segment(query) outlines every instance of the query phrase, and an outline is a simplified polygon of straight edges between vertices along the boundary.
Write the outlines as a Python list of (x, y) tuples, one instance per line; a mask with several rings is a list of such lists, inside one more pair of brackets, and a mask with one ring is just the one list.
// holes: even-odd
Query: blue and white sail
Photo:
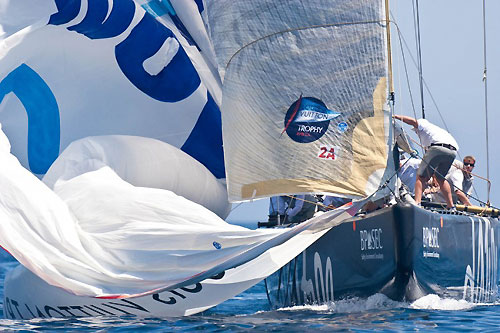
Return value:
[(390, 116), (388, 83), (389, 69), (388, 62), (386, 8), (384, 0), (311, 0), (265, 1), (207, 0), (206, 5), (208, 30), (213, 42), (220, 74), (223, 78), (223, 97), (222, 112), (224, 147), (229, 197), (233, 202), (287, 193), (331, 193), (354, 198), (367, 196), (376, 191), (394, 171), (394, 164), (388, 157), (390, 144)]
[(181, 21), (164, 9), (168, 1), (50, 0), (31, 1), (5, 0), (0, 9), (0, 121), (12, 145), (12, 151), (22, 164), (36, 174), (44, 174), (58, 156), (72, 141), (88, 136), (116, 134), (124, 134), (155, 138), (176, 146), (202, 163), (218, 178), (225, 178), (223, 159), (219, 104), (221, 93), (220, 80), (215, 70), (213, 54), (201, 21), (202, 3), (194, 1), (179, 5), (178, 15), (187, 13), (192, 19)]

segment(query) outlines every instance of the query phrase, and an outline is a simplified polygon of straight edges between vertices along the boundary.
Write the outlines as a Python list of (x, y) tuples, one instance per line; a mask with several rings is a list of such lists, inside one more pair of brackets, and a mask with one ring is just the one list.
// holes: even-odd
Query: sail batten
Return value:
[[(382, 184), (387, 175), (389, 138), (388, 121), (390, 114), (387, 102), (388, 90), (387, 86), (388, 68), (384, 1), (354, 1), (350, 2), (317, 0), (307, 1), (290, 0), (279, 4), (260, 1), (209, 1), (207, 5), (210, 35), (213, 41), (220, 73), (223, 78), (222, 114), (224, 149), (229, 197), (231, 201), (241, 201), (283, 193), (334, 193), (355, 198), (370, 195)], [(243, 14), (250, 19), (238, 20)]]

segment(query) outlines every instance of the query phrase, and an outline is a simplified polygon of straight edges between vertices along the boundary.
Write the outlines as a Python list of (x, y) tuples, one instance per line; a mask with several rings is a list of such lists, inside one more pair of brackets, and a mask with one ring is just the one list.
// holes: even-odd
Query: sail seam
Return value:
[(368, 24), (377, 24), (384, 23), (388, 22), (384, 19), (384, 20), (363, 21), (355, 22), (343, 22), (327, 24), (315, 25), (290, 29), (285, 30), (266, 35), (255, 40), (243, 46), (234, 53), (229, 59), (225, 67), (226, 71), (229, 66), (233, 58), (244, 49), (260, 41), (277, 35), (284, 34), (289, 32), (306, 30), (311, 29), (326, 27), (343, 26), (349, 25)]

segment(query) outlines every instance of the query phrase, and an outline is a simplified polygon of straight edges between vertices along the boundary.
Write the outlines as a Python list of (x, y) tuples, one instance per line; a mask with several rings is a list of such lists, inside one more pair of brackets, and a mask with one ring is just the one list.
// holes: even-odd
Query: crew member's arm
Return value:
[(417, 120), (411, 117), (407, 116), (398, 115), (394, 115), (393, 117), (398, 120), (400, 120), (407, 124), (408, 124), (416, 128), (418, 128), (418, 125)]
[(299, 213), (303, 206), (305, 195), (297, 195), (295, 200), (295, 204), (293, 208), (289, 209), (286, 214), (288, 216), (288, 220), (289, 219), (293, 217), (298, 213)]

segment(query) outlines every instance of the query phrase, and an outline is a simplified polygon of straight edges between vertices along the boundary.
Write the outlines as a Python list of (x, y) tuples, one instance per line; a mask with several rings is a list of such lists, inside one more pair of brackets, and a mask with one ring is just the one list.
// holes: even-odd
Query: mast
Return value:
[(487, 177), (488, 181), (487, 196), (487, 205), (490, 206), (490, 187), (491, 185), (489, 181), (490, 178), (489, 173), (489, 136), (488, 129), (489, 125), (488, 120), (488, 110), (487, 87), (487, 64), (486, 41), (486, 15), (485, 0), (483, 0), (483, 49), (484, 65), (483, 76), (484, 88), (484, 92), (485, 100), (484, 98), (485, 108), (485, 117), (486, 125), (485, 123), (486, 135), (486, 155)]
[(389, 92), (389, 97), (393, 104), (394, 102), (394, 93), (393, 80), (392, 63), (391, 40), (390, 25), (390, 21), (389, 0), (385, 0), (385, 4), (386, 26), (387, 46), (388, 66), (388, 70)]

